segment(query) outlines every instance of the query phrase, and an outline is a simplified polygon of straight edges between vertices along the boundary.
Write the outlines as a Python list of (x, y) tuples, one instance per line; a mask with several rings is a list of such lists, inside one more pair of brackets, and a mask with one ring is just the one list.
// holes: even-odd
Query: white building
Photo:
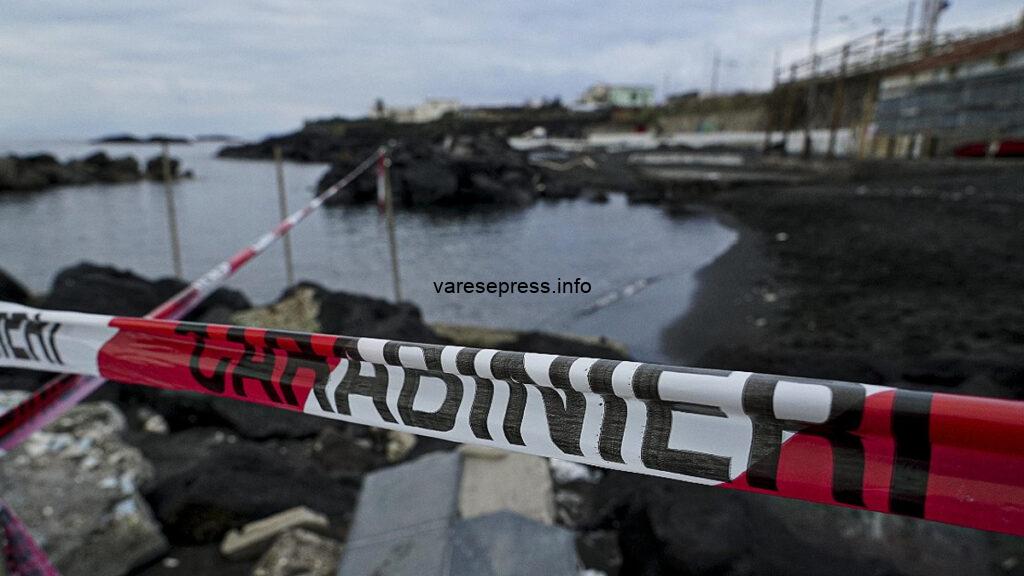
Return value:
[(427, 99), (421, 104), (410, 107), (394, 107), (374, 108), (371, 113), (371, 117), (387, 119), (401, 123), (428, 123), (439, 119), (449, 112), (458, 112), (461, 108), (461, 104), (455, 99)]

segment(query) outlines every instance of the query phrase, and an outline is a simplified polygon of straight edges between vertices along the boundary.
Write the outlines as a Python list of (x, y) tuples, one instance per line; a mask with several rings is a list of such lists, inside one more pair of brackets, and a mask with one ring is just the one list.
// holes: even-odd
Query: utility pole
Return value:
[(915, 4), (915, 0), (909, 0), (904, 31), (904, 40), (906, 47), (906, 51), (910, 52), (910, 44), (912, 35)]
[(931, 51), (931, 47), (935, 39), (939, 17), (942, 10), (946, 8), (945, 0), (923, 0), (922, 8), (920, 16), (920, 43), (924, 52), (927, 53)]
[(183, 278), (182, 261), (176, 211), (172, 181), (172, 174), (168, 143), (163, 141), (161, 151), (162, 174), (165, 191), (165, 197), (172, 256), (172, 262), (175, 276), (179, 279)]
[(808, 160), (812, 154), (812, 144), (811, 131), (816, 106), (817, 74), (818, 59), (817, 50), (817, 44), (822, 8), (822, 0), (815, 0), (813, 13), (810, 39), (811, 69), (808, 82), (803, 157)]
[[(283, 154), (280, 146), (274, 146), (273, 151), (274, 163), (275, 161), (280, 216), (282, 220), (286, 219), (289, 215), (287, 204), (286, 190), (283, 165)], [(285, 234), (282, 239), (283, 243), (287, 285), (289, 288), (295, 284), (293, 261), (293, 257), (290, 234)]]
[(883, 56), (885, 36), (886, 32), (885, 28), (880, 28), (876, 33), (874, 52), (874, 65), (880, 67)]

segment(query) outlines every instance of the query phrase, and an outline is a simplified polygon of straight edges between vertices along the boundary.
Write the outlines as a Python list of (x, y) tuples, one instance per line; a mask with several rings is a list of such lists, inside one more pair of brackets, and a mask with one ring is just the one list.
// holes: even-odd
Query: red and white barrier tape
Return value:
[[(330, 198), (348, 185), (386, 154), (386, 149), (382, 147), (340, 180), (322, 192), (301, 209), (291, 214), (272, 230), (209, 271), (146, 316), (147, 318), (176, 320), (182, 318), (200, 304), (248, 262), (268, 249), (274, 242), (282, 237)], [(64, 375), (52, 379), (30, 396), (4, 414), (0, 415), (0, 454), (13, 449), (35, 432), (55, 420), (94, 391), (105, 382), (102, 378)]]
[(0, 365), (86, 374), (123, 382), (223, 396), (323, 417), (691, 482), (917, 517), (1024, 536), (1024, 403), (850, 383), (614, 361), (247, 328), (36, 310), (13, 304), (0, 304)]
[(0, 530), (2, 530), (4, 559), (8, 569), (7, 576), (60, 576), (58, 571), (50, 563), (47, 557), (31, 537), (27, 529), (6, 503), (0, 500)]

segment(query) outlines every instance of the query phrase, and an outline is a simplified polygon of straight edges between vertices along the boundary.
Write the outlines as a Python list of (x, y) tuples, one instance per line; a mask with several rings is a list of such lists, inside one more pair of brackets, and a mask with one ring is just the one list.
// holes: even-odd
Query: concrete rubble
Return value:
[(225, 557), (234, 560), (256, 557), (270, 546), (275, 539), (283, 533), (298, 529), (326, 532), (329, 528), (329, 522), (327, 517), (305, 507), (299, 506), (245, 525), (239, 530), (230, 530), (221, 543), (220, 550)]
[(512, 511), (547, 525), (554, 522), (554, 510), (551, 478), (546, 460), (539, 457), (508, 452), (486, 447), (465, 445), (459, 449), (463, 455), (463, 470), (459, 495), (459, 510), (462, 518), (469, 519), (504, 510)]
[[(0, 486), (4, 486), (4, 498), (20, 517), (57, 568), (66, 576), (121, 575), (162, 555), (167, 549), (167, 542), (138, 488), (153, 476), (153, 468), (137, 449), (125, 444), (121, 436), (125, 423), (124, 415), (108, 402), (81, 404), (6, 455), (0, 468)], [(26, 394), (17, 392), (0, 392), (0, 412), (16, 404)]]
[(385, 451), (387, 462), (392, 463), (402, 461), (417, 444), (417, 437), (410, 433), (391, 430), (386, 432), (387, 439)]
[(339, 576), (380, 576), (481, 574), (577, 574), (578, 568), (573, 532), (553, 525), (554, 511), (551, 480), (546, 459), (465, 445), (457, 451), (428, 454), (410, 462), (371, 473), (366, 478), (338, 572)]
[(341, 543), (301, 528), (289, 530), (280, 535), (269, 550), (262, 557), (252, 572), (253, 576), (332, 576), (336, 571), (342, 548)]

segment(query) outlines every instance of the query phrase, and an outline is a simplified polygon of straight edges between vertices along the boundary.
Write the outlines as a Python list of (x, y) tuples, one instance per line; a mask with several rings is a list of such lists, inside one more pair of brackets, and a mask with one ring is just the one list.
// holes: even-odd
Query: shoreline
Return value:
[(662, 352), (676, 363), (695, 367), (729, 369), (724, 366), (704, 366), (704, 359), (709, 351), (726, 343), (744, 345), (753, 337), (750, 328), (755, 318), (762, 317), (766, 308), (754, 299), (754, 286), (766, 269), (765, 254), (765, 239), (730, 212), (710, 204), (694, 205), (695, 210), (713, 217), (719, 224), (736, 232), (738, 238), (728, 250), (697, 271), (693, 277), (697, 285), (689, 306), (682, 314), (662, 329), (660, 336)]

